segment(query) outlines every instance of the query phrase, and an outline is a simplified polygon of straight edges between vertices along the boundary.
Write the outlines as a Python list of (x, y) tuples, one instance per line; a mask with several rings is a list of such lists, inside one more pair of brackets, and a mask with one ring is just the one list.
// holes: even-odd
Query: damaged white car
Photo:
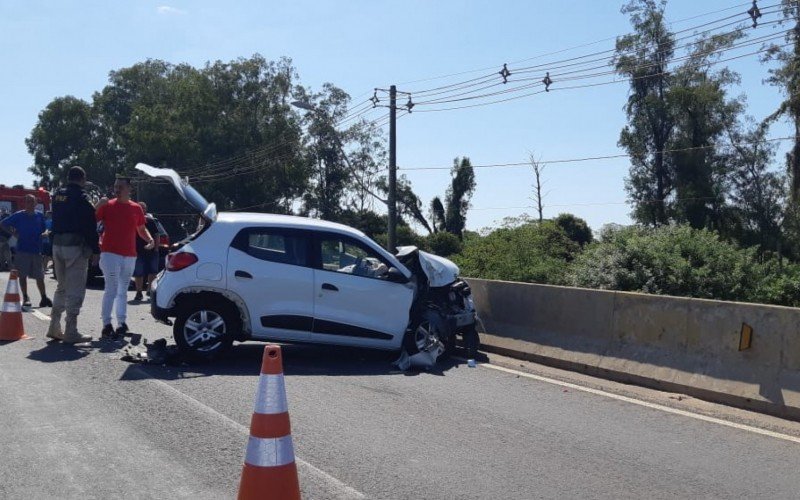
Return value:
[(168, 179), (182, 197), (202, 215), (202, 229), (184, 241), (168, 256), (166, 267), (152, 285), (151, 312), (157, 320), (173, 325), (174, 340), (181, 350), (196, 357), (213, 357), (231, 346), (232, 342), (252, 340), (312, 343), (364, 347), (400, 351), (399, 367), (404, 370), (411, 366), (430, 367), (462, 337), (473, 359), (477, 350), (476, 315), (468, 284), (458, 278), (458, 267), (449, 260), (405, 246), (395, 257), (359, 231), (344, 225), (309, 218), (259, 213), (220, 213), (174, 171), (138, 164), (136, 168), (149, 176)]

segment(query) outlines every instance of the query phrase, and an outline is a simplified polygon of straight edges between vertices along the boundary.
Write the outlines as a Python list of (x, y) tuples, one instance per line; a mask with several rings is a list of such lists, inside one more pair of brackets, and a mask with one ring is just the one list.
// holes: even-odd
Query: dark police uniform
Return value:
[[(77, 184), (71, 183), (56, 190), (52, 200), (52, 236), (54, 268), (58, 283), (53, 299), (50, 327), (48, 331), (48, 338), (62, 338), (66, 341), (81, 339), (77, 329), (77, 318), (85, 297), (88, 262), (92, 254), (99, 254), (99, 250), (94, 207), (85, 191)], [(61, 316), (66, 311), (65, 327), (62, 334), (60, 322)]]

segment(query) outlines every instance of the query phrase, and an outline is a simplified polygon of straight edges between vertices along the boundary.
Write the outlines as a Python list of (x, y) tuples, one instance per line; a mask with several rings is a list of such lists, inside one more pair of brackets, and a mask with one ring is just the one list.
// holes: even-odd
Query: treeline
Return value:
[[(387, 233), (387, 219), (381, 206), (387, 204), (386, 151), (383, 135), (372, 121), (354, 119), (348, 94), (331, 83), (316, 92), (302, 86), (290, 60), (268, 61), (259, 55), (227, 62), (218, 61), (199, 68), (152, 59), (109, 73), (109, 83), (88, 101), (69, 96), (56, 98), (45, 107), (25, 144), (35, 159), (31, 169), (39, 186), (54, 187), (64, 180), (65, 173), (72, 165), (84, 166), (91, 181), (105, 191), (117, 175), (138, 176), (132, 167), (139, 162), (177, 170), (222, 210), (242, 210), (305, 215), (349, 224), (376, 236)], [(451, 185), (428, 205), (422, 203), (405, 177), (398, 178), (397, 206), (401, 215), (401, 232), (412, 236), (408, 223), (412, 221), (431, 234), (444, 230), (460, 237), (465, 226), (469, 199), (475, 188), (474, 174), (467, 158), (455, 159)], [(136, 197), (143, 200), (170, 225), (171, 220), (190, 220), (179, 215), (186, 208), (162, 185), (148, 178), (136, 178)], [(292, 105), (298, 101), (313, 109), (309, 111)]]
[[(663, 225), (658, 227), (609, 225), (602, 228), (595, 239), (585, 222), (569, 214), (563, 214), (552, 220), (539, 221), (526, 218), (507, 219), (501, 227), (485, 234), (467, 233), (458, 251), (449, 256), (460, 266), (463, 276), (491, 279), (713, 299), (764, 303), (800, 307), (800, 264), (761, 258), (757, 247), (741, 247), (735, 242), (726, 239), (714, 230), (693, 228), (688, 225)], [(438, 250), (434, 242), (427, 245), (433, 251)]]
[[(630, 16), (633, 32), (618, 39), (612, 64), (616, 74), (631, 81), (625, 109), (628, 121), (620, 135), (619, 144), (630, 156), (631, 164), (626, 187), (634, 221), (644, 226), (656, 228), (667, 225), (684, 225), (717, 233), (722, 240), (732, 242), (741, 247), (755, 247), (763, 258), (785, 255), (796, 261), (800, 256), (797, 204), (800, 184), (800, 92), (800, 2), (789, 0), (770, 6), (769, 14), (773, 31), (769, 42), (748, 41), (749, 24), (741, 24), (709, 33), (702, 32), (687, 42), (686, 35), (676, 36), (665, 16), (666, 0), (631, 0), (621, 11)], [(759, 50), (765, 63), (764, 80), (783, 95), (783, 103), (768, 116), (756, 118), (746, 115), (746, 96), (731, 94), (741, 78), (724, 63), (731, 50), (742, 47)], [(787, 121), (793, 125), (795, 137), (784, 137), (793, 147), (783, 167), (776, 160), (777, 140), (767, 135), (778, 121)], [(759, 17), (753, 17), (754, 28)]]
[[(631, 19), (632, 33), (618, 39), (609, 69), (631, 83), (624, 109), (628, 120), (617, 142), (631, 157), (626, 189), (636, 226), (603, 228), (594, 242), (591, 229), (581, 220), (567, 214), (552, 220), (510, 220), (497, 229), (479, 234), (466, 231), (466, 218), (477, 182), (468, 157), (455, 157), (449, 182), (431, 202), (420, 200), (405, 177), (398, 179), (399, 241), (453, 256), (468, 276), (795, 305), (800, 242), (800, 1), (784, 0), (770, 9), (777, 35), (785, 36), (776, 46), (748, 40), (749, 23), (677, 37), (665, 16), (666, 0), (630, 0), (621, 11)], [(347, 93), (330, 83), (315, 91), (302, 85), (291, 60), (268, 61), (258, 55), (227, 62), (215, 61), (201, 67), (150, 60), (110, 72), (108, 84), (87, 101), (66, 95), (47, 104), (26, 142), (35, 162), (31, 168), (39, 185), (51, 187), (59, 183), (70, 166), (81, 165), (102, 189), (111, 185), (116, 174), (133, 175), (136, 162), (176, 169), (221, 209), (297, 214), (346, 223), (385, 243), (387, 193), (385, 140), (375, 123), (363, 119)], [(733, 94), (740, 76), (724, 65), (723, 54), (748, 43), (760, 45), (766, 82), (783, 95), (782, 103), (767, 117), (748, 117), (746, 97)], [(152, 180), (136, 178), (137, 193), (173, 232), (185, 206), (165, 186)], [(791, 149), (784, 160), (776, 157), (779, 142), (769, 135), (776, 123), (792, 124)]]

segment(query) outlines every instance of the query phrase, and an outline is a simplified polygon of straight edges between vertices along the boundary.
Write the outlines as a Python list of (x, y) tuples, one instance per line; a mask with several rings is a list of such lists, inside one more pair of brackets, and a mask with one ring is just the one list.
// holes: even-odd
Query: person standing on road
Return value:
[(0, 211), (0, 271), (5, 271), (10, 270), (12, 262), (12, 257), (10, 243), (11, 233), (2, 228), (2, 223), (9, 215), (5, 208)]
[(52, 258), (52, 243), (51, 239), (52, 227), (52, 211), (47, 211), (45, 214), (45, 231), (42, 236), (42, 265), (44, 273), (46, 274), (49, 263)]
[[(144, 250), (152, 250), (155, 246), (155, 241), (146, 227), (144, 213), (140, 205), (130, 199), (131, 187), (130, 178), (118, 177), (114, 185), (115, 199), (102, 198), (97, 207), (96, 219), (103, 224), (103, 233), (101, 237), (100, 267), (104, 275), (105, 285), (102, 305), (103, 337), (123, 337), (129, 329), (126, 323), (127, 303), (127, 292), (136, 262), (136, 234), (145, 240)], [(116, 310), (117, 328), (115, 331), (111, 323), (112, 308)]]
[[(159, 256), (158, 249), (154, 248), (149, 250), (145, 248), (147, 242), (137, 234), (136, 241), (136, 250), (137, 254), (134, 272), (133, 274), (136, 288), (135, 301), (143, 301), (144, 278), (147, 277), (148, 288), (147, 293), (149, 297), (150, 293), (149, 288), (159, 270)], [(145, 202), (138, 202), (145, 215), (145, 226), (151, 235), (158, 235), (159, 232), (157, 220), (147, 210), (147, 206)]]
[[(58, 189), (53, 196), (52, 209), (53, 213), (52, 236), (54, 272), (57, 278), (57, 286), (54, 296), (50, 322), (47, 337), (70, 343), (89, 342), (93, 337), (80, 334), (77, 328), (77, 319), (85, 297), (88, 265), (90, 257), (95, 264), (99, 257), (99, 250), (94, 208), (84, 188), (86, 181), (85, 171), (81, 167), (75, 166), (68, 171), (67, 185)], [(66, 311), (65, 330), (61, 330), (61, 315)]]
[(25, 209), (17, 212), (3, 220), (0, 224), (4, 230), (11, 232), (17, 239), (17, 249), (14, 259), (14, 268), (18, 270), (20, 286), (23, 294), (23, 306), (28, 308), (32, 305), (28, 294), (27, 279), (29, 277), (35, 280), (41, 297), (38, 307), (51, 307), (52, 303), (46, 294), (42, 261), (42, 236), (46, 229), (44, 215), (36, 210), (36, 197), (28, 193), (24, 199)]

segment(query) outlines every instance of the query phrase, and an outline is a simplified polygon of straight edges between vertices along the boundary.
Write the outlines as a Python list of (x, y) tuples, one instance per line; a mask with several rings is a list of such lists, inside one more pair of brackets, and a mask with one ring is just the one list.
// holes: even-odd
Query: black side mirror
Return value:
[(403, 284), (407, 283), (409, 280), (400, 270), (395, 267), (390, 267), (386, 275), (386, 279), (391, 282)]

